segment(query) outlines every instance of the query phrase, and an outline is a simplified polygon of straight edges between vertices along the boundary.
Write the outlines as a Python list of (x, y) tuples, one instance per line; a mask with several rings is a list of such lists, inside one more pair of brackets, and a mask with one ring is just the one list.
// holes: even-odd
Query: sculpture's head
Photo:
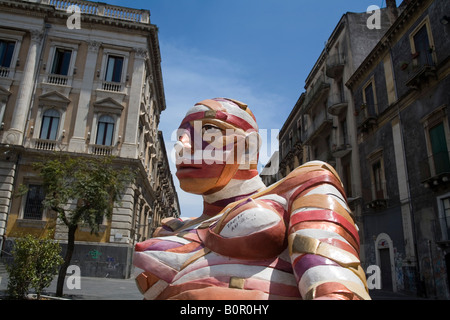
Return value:
[(184, 191), (196, 194), (209, 195), (222, 189), (233, 179), (243, 180), (252, 178), (257, 170), (259, 143), (258, 127), (254, 116), (246, 104), (235, 100), (223, 98), (216, 98), (202, 101), (198, 103), (188, 111), (177, 132), (178, 141), (175, 146), (176, 154), (176, 164), (177, 170), (176, 174)]

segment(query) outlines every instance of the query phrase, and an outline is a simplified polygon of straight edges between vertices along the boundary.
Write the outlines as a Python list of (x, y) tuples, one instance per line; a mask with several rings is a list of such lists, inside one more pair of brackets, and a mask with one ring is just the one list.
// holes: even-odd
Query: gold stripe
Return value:
[(199, 250), (199, 251), (187, 260), (186, 260), (182, 266), (181, 265), (180, 271), (182, 270), (195, 261), (209, 253), (211, 250), (207, 248), (206, 248)]
[(229, 288), (242, 289), (244, 289), (245, 281), (245, 279), (243, 278), (235, 277), (231, 277), (229, 281)]
[(363, 283), (365, 287), (365, 288), (368, 292), (368, 287), (365, 273), (361, 265), (357, 265), (359, 266), (357, 268), (353, 267), (349, 267), (348, 269), (352, 271), (354, 274), (358, 276)]
[(322, 194), (315, 194), (311, 195), (298, 198), (293, 202), (292, 207), (292, 212), (301, 208), (310, 207), (318, 208), (327, 209), (334, 211), (345, 218), (348, 221), (353, 224), (355, 224), (349, 212), (336, 200), (331, 196), (326, 195)]
[(359, 259), (345, 250), (344, 250), (310, 237), (303, 236), (296, 234), (291, 234), (289, 237), (289, 246), (290, 256), (294, 253), (306, 253), (319, 255), (330, 259), (336, 262), (342, 266), (347, 268), (350, 267), (358, 267), (360, 263)]
[(351, 281), (341, 280), (335, 280), (331, 281), (323, 281), (317, 282), (310, 286), (307, 291), (304, 298), (306, 300), (311, 300), (317, 297), (315, 296), (316, 292), (316, 288), (320, 285), (324, 283), (330, 282), (334, 282), (342, 284), (355, 294), (362, 299), (367, 300), (371, 300), (371, 298), (365, 289), (364, 289), (359, 285), (356, 283)]

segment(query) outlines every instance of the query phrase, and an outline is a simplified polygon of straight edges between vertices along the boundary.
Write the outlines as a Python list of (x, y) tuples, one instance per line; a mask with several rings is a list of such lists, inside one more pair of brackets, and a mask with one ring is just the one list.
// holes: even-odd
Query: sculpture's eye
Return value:
[(210, 124), (206, 124), (202, 126), (202, 133), (205, 134), (205, 133), (212, 134), (219, 132), (222, 132), (222, 130), (218, 127), (214, 125)]

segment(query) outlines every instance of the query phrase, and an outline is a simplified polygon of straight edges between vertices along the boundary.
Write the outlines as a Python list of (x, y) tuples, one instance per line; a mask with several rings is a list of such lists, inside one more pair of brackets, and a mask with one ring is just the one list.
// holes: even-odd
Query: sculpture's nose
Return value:
[(194, 148), (192, 147), (190, 135), (186, 132), (179, 134), (178, 139), (174, 146), (177, 162), (182, 161), (186, 158), (186, 159), (192, 155), (194, 151)]

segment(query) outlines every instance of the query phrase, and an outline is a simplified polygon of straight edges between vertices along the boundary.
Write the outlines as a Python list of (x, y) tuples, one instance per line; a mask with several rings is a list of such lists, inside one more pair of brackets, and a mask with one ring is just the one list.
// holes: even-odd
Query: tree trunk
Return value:
[(73, 253), (75, 244), (75, 233), (77, 229), (77, 225), (71, 225), (69, 226), (68, 235), (68, 240), (66, 254), (64, 260), (64, 262), (61, 267), (59, 271), (57, 283), (57, 287), (56, 296), (61, 297), (62, 297), (67, 269), (69, 267)]

